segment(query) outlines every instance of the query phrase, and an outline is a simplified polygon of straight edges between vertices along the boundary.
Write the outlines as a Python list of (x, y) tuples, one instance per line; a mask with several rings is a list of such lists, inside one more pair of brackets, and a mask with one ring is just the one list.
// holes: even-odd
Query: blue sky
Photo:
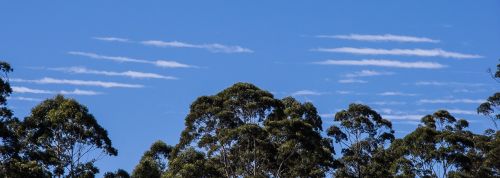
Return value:
[(78, 2), (58, 1), (42, 2), (0, 1), (0, 58), (12, 64), (15, 70), (9, 77), (15, 91), (8, 104), (21, 119), (41, 100), (63, 93), (82, 102), (108, 131), (115, 147), (119, 150), (119, 156), (104, 159), (98, 162), (101, 173), (119, 168), (131, 171), (149, 145), (160, 138), (170, 144), (177, 143), (190, 103), (200, 96), (214, 94), (236, 82), (250, 82), (273, 93), (279, 98), (292, 95), (300, 100), (313, 102), (323, 117), (325, 127), (332, 124), (333, 113), (353, 102), (368, 104), (393, 122), (398, 135), (403, 135), (414, 129), (419, 118), (438, 109), (448, 109), (458, 117), (469, 119), (472, 130), (478, 132), (493, 126), (489, 120), (475, 114), (476, 105), (498, 89), (498, 84), (490, 78), (487, 69), (495, 67), (500, 57), (500, 2), (491, 0), (477, 1), (367, 1), (355, 3), (351, 1), (151, 1), (92, 1)]

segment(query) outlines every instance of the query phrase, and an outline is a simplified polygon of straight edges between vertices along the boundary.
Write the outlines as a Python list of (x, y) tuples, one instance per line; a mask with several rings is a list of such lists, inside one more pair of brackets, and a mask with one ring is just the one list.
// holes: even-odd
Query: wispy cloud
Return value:
[(88, 90), (82, 90), (76, 89), (72, 91), (67, 91), (63, 90), (58, 93), (60, 93), (66, 95), (90, 95), (88, 96), (98, 95), (102, 94), (102, 93), (94, 91)]
[(69, 67), (65, 68), (50, 68), (49, 70), (61, 71), (70, 73), (85, 74), (94, 74), (98, 75), (115, 76), (123, 76), (133, 78), (147, 78), (160, 79), (173, 80), (178, 78), (171, 76), (166, 76), (158, 74), (153, 73), (149, 73), (133, 71), (118, 72), (108, 71), (102, 71), (98, 70), (88, 69), (84, 67)]
[(342, 39), (349, 40), (364, 41), (381, 42), (379, 41), (386, 42), (384, 41), (401, 42), (418, 42), (435, 43), (439, 43), (440, 41), (438, 40), (422, 37), (407, 36), (399, 35), (388, 34), (380, 35), (369, 35), (355, 34), (351, 34), (349, 35), (319, 35), (315, 37), (320, 38), (327, 38)]
[(479, 89), (473, 90), (461, 88), (462, 89), (454, 89), (453, 92), (456, 93), (476, 93), (482, 92), (486, 91), (483, 89)]
[(484, 100), (482, 99), (422, 99), (418, 101), (420, 102), (419, 103), (439, 104), (451, 104), (458, 103), (475, 104), (479, 104), (484, 102)]
[(97, 59), (109, 60), (117, 62), (127, 62), (138, 63), (151, 64), (159, 67), (172, 68), (186, 68), (195, 67), (190, 65), (184, 64), (174, 61), (159, 60), (153, 61), (132, 58), (119, 56), (111, 56), (101, 55), (94, 53), (75, 51), (71, 51), (67, 54), (82, 56)]
[(141, 88), (145, 86), (136, 84), (131, 84), (112, 82), (97, 81), (77, 80), (57, 79), (53, 78), (45, 77), (44, 78), (36, 80), (17, 79), (17, 78), (12, 79), (9, 81), (16, 82), (30, 83), (45, 84), (65, 84), (69, 85), (86, 86), (95, 86), (107, 88), (119, 87), (120, 88)]
[(471, 86), (475, 87), (484, 86), (486, 85), (482, 83), (471, 83), (453, 82), (449, 82), (431, 81), (419, 81), (415, 83), (415, 85), (420, 86)]
[(361, 70), (363, 71), (359, 71), (351, 73), (346, 74), (345, 77), (351, 77), (349, 78), (360, 77), (365, 77), (376, 76), (387, 75), (391, 75), (394, 73), (390, 72), (383, 72), (371, 70)]
[(337, 81), (340, 83), (367, 83), (367, 81), (363, 80), (354, 79), (350, 78), (351, 79), (343, 79)]
[(123, 38), (111, 37), (93, 37), (93, 39), (98, 40), (112, 42), (130, 42), (130, 40), (128, 39)]
[(315, 64), (324, 65), (343, 65), (364, 66), (375, 66), (384, 67), (405, 68), (411, 68), (432, 69), (437, 69), (446, 67), (446, 66), (438, 63), (432, 62), (424, 62), (420, 61), (414, 62), (405, 62), (393, 60), (375, 59), (365, 59), (361, 60), (328, 60), (317, 62), (315, 62)]
[(67, 91), (63, 90), (59, 91), (54, 91), (46, 90), (34, 89), (25, 87), (21, 87), (13, 86), (12, 88), (14, 93), (23, 93), (42, 94), (59, 94), (57, 93), (68, 95), (98, 95), (103, 93), (89, 90), (84, 90), (76, 89), (72, 91)]
[(387, 92), (383, 92), (378, 94), (378, 95), (383, 96), (416, 96), (417, 94), (412, 93), (408, 93), (398, 92), (391, 91)]
[(11, 87), (14, 93), (26, 93), (43, 94), (50, 94), (54, 93), (52, 91), (36, 89), (26, 88), (28, 87), (21, 87), (13, 86)]
[(382, 115), (383, 118), (391, 120), (410, 120), (417, 121), (421, 120), (422, 117), (424, 117), (424, 115), (412, 114), (395, 114), (393, 115)]
[(325, 93), (309, 90), (300, 90), (295, 92), (294, 93), (293, 91), (292, 96), (299, 96), (314, 95), (316, 96), (325, 94)]
[(149, 40), (147, 41), (142, 41), (141, 44), (151, 46), (160, 47), (164, 47), (185, 48), (191, 48), (204, 49), (214, 53), (252, 53), (254, 52), (250, 49), (239, 46), (232, 46), (224, 45), (216, 43), (208, 44), (192, 44), (183, 42), (175, 41), (167, 41), (153, 40)]
[(383, 106), (390, 105), (405, 105), (406, 103), (407, 102), (395, 101), (376, 101), (374, 102), (373, 102), (370, 104)]
[(470, 110), (456, 109), (450, 109), (446, 110), (453, 114), (457, 114), (472, 115), (476, 115), (478, 114), (477, 111)]
[(343, 95), (353, 94), (354, 92), (351, 91), (339, 90), (340, 91), (336, 91), (336, 93)]
[(440, 49), (386, 49), (364, 48), (340, 47), (342, 48), (321, 48), (313, 49), (313, 51), (325, 52), (344, 53), (356, 54), (365, 55), (395, 55), (410, 56), (433, 57), (458, 58), (456, 59), (460, 59), (481, 58), (484, 56), (473, 54), (464, 54), (455, 52), (451, 52)]
[(24, 101), (39, 102), (43, 100), (38, 98), (24, 97), (11, 97), (7, 99), (12, 100), (17, 100)]

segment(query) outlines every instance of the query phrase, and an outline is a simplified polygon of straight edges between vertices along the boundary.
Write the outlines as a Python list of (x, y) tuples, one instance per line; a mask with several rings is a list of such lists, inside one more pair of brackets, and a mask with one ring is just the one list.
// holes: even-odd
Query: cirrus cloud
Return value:
[(425, 62), (421, 61), (413, 62), (405, 62), (393, 60), (377, 59), (365, 59), (361, 60), (327, 60), (313, 63), (315, 64), (324, 65), (342, 65), (363, 66), (373, 66), (384, 67), (405, 68), (410, 68), (431, 69), (438, 69), (446, 67), (446, 66), (439, 63), (431, 62)]
[(433, 57), (455, 58), (462, 59), (483, 58), (483, 56), (474, 54), (466, 54), (446, 51), (441, 49), (386, 49), (364, 48), (340, 47), (342, 48), (321, 48), (313, 49), (313, 51), (325, 52), (344, 53), (356, 54), (365, 55), (395, 55), (410, 56)]

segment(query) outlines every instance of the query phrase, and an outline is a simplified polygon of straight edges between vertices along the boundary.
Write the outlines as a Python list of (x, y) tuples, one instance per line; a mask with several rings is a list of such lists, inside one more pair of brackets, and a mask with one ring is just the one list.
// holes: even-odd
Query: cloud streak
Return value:
[(33, 89), (25, 87), (21, 87), (13, 86), (11, 87), (13, 92), (16, 93), (25, 93), (42, 94), (51, 94), (54, 92), (46, 90)]
[(466, 54), (446, 51), (441, 49), (386, 49), (364, 48), (340, 47), (342, 48), (321, 48), (313, 49), (313, 51), (326, 52), (341, 53), (345, 53), (363, 55), (394, 55), (409, 56), (432, 57), (438, 57), (451, 58), (464, 59), (483, 58), (483, 56), (474, 54)]
[(128, 39), (123, 38), (111, 37), (93, 37), (93, 39), (102, 41), (113, 42), (130, 42), (130, 40)]
[(365, 77), (376, 76), (387, 75), (391, 75), (394, 73), (390, 72), (382, 72), (371, 70), (364, 70), (360, 71), (351, 73), (345, 75), (345, 77), (353, 78), (358, 77)]
[(342, 79), (337, 81), (340, 83), (366, 83), (368, 82), (364, 80), (352, 79)]
[(391, 120), (408, 120), (417, 121), (421, 120), (422, 117), (424, 117), (424, 115), (410, 114), (395, 114), (393, 115), (382, 115), (383, 118)]
[(43, 84), (65, 84), (69, 85), (86, 86), (94, 86), (108, 88), (142, 88), (145, 86), (136, 84), (130, 84), (113, 82), (95, 81), (81, 80), (77, 80), (57, 79), (48, 77), (44, 77), (44, 78), (36, 80), (16, 79), (18, 78), (11, 79), (12, 82), (30, 83)]
[(160, 60), (152, 61), (132, 58), (119, 56), (111, 56), (101, 55), (94, 53), (75, 51), (71, 51), (67, 54), (81, 56), (97, 59), (108, 60), (118, 62), (127, 62), (136, 63), (151, 64), (159, 67), (170, 68), (190, 68), (195, 67), (190, 65), (180, 63), (175, 61)]
[(294, 93), (293, 91), (292, 96), (307, 96), (305, 95), (313, 96), (317, 96), (325, 94), (320, 92), (309, 90), (300, 90), (295, 92)]
[(485, 84), (481, 83), (469, 83), (453, 82), (449, 82), (431, 81), (418, 81), (420, 82), (416, 82), (415, 85), (420, 86), (463, 86), (476, 87), (485, 86)]
[(122, 76), (132, 78), (146, 78), (159, 79), (174, 80), (178, 78), (171, 76), (166, 76), (158, 74), (153, 73), (149, 73), (133, 71), (118, 72), (108, 71), (102, 71), (90, 69), (88, 69), (84, 67), (69, 67), (67, 68), (50, 68), (49, 70), (61, 71), (64, 72), (80, 74), (92, 74), (110, 76)]
[(380, 93), (377, 95), (384, 96), (416, 96), (417, 94), (410, 93), (396, 92), (391, 91), (387, 92)]
[(482, 99), (422, 99), (418, 101), (420, 102), (418, 103), (435, 104), (453, 104), (458, 103), (475, 104), (479, 104), (484, 102), (484, 100)]
[(447, 111), (451, 112), (449, 113), (457, 114), (472, 115), (478, 115), (477, 111), (470, 110), (454, 109), (448, 109)]
[(22, 97), (11, 97), (7, 99), (12, 100), (26, 101), (37, 102), (39, 102), (43, 100), (38, 98)]
[(388, 34), (380, 35), (370, 35), (354, 34), (350, 34), (348, 35), (319, 35), (315, 37), (320, 38), (331, 38), (336, 39), (353, 40), (360, 41), (381, 42), (414, 42), (419, 43), (417, 42), (434, 43), (439, 43), (440, 41), (438, 40), (422, 37), (407, 36), (399, 35)]
[(239, 46), (230, 46), (216, 43), (208, 44), (193, 44), (177, 41), (168, 41), (152, 40), (149, 40), (140, 42), (142, 44), (148, 46), (163, 47), (184, 48), (189, 48), (204, 49), (214, 53), (253, 53), (253, 50)]
[(393, 60), (377, 59), (365, 59), (361, 60), (327, 60), (313, 63), (315, 64), (324, 65), (341, 65), (362, 66), (374, 66), (383, 67), (404, 68), (410, 68), (431, 69), (438, 69), (446, 67), (446, 66), (439, 63), (431, 62), (424, 62), (420, 61), (414, 62), (405, 62)]
[(14, 93), (23, 93), (42, 94), (59, 94), (57, 93), (68, 95), (99, 95), (103, 93), (89, 90), (84, 90), (76, 89), (72, 91), (68, 91), (62, 90), (58, 92), (57, 91), (53, 91), (36, 89), (29, 88), (25, 87), (21, 87), (13, 86), (12, 88)]

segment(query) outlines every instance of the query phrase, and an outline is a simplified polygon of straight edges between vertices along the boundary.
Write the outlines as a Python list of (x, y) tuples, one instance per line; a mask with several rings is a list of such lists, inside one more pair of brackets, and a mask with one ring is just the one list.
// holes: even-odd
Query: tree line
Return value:
[[(392, 123), (367, 105), (353, 104), (331, 116), (335, 124), (327, 128), (323, 128), (323, 121), (313, 104), (309, 102), (300, 102), (292, 97), (277, 99), (271, 93), (248, 83), (237, 83), (214, 95), (198, 97), (191, 105), (189, 112), (185, 119), (185, 126), (177, 145), (169, 145), (162, 141), (156, 141), (144, 154), (131, 173), (121, 169), (104, 173), (104, 177), (111, 178), (209, 177), (226, 177), (230, 178), (249, 177), (257, 178), (272, 177), (351, 177), (355, 178), (376, 177), (500, 177), (500, 133), (495, 123), (500, 119), (498, 109), (500, 105), (500, 93), (495, 93), (479, 106), (477, 111), (493, 121), (495, 128), (486, 130), (482, 133), (475, 133), (467, 129), (470, 123), (465, 120), (456, 118), (446, 110), (439, 110), (423, 117), (415, 130), (401, 138), (396, 138)], [(75, 100), (59, 95), (40, 103), (32, 109), (30, 115), (23, 119), (15, 118), (7, 106), (7, 100), (12, 92), (8, 79), (8, 74), (13, 71), (8, 63), (0, 61), (0, 69), (3, 75), (0, 80), (0, 178), (51, 177), (87, 178), (93, 177), (100, 172), (94, 163), (106, 156), (118, 156), (118, 151), (113, 146), (107, 132), (97, 121), (84, 105)], [(493, 79), (500, 80), (500, 63), (492, 74)]]

